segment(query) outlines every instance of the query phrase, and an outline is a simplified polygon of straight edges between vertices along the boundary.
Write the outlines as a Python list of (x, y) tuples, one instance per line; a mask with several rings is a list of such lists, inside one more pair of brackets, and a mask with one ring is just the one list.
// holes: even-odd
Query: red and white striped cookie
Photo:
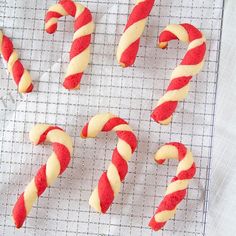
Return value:
[(117, 60), (119, 64), (123, 67), (128, 67), (133, 65), (135, 61), (136, 57), (139, 47), (140, 42), (140, 38), (143, 33), (149, 15), (151, 11), (154, 4), (154, 0), (137, 0), (135, 5), (129, 17), (123, 33), (120, 39), (117, 50)]
[(46, 189), (54, 183), (58, 176), (62, 174), (68, 166), (70, 161), (73, 148), (72, 145), (72, 141), (69, 135), (60, 128), (56, 126), (52, 126), (43, 124), (38, 124), (32, 128), (29, 135), (31, 141), (36, 145), (40, 144), (46, 141), (51, 142), (53, 151), (46, 164), (41, 167), (32, 181), (28, 185), (25, 190), (20, 196), (17, 201), (13, 209), (13, 213), (12, 214), (14, 222), (17, 228), (20, 228), (23, 224), (33, 205), (33, 204), (37, 199)]
[(110, 113), (106, 113), (102, 114), (99, 114), (93, 117), (84, 127), (81, 133), (81, 137), (86, 138), (90, 137), (93, 138), (97, 136), (100, 132), (104, 132), (113, 131), (117, 133), (118, 139), (117, 147), (113, 150), (112, 161), (109, 166), (107, 171), (102, 174), (99, 180), (98, 185), (93, 192), (89, 200), (89, 204), (98, 212), (102, 213), (106, 213), (106, 212), (112, 203), (115, 197), (119, 192), (121, 187), (121, 183), (124, 179), (128, 171), (128, 162), (136, 148), (137, 144), (136, 137), (132, 130), (126, 121)]
[(168, 186), (164, 198), (159, 205), (155, 214), (150, 221), (149, 225), (153, 230), (157, 231), (163, 228), (167, 221), (175, 215), (177, 207), (184, 198), (186, 194), (189, 182), (195, 175), (196, 169), (192, 154), (183, 144), (175, 142), (171, 142), (173, 143), (168, 143), (161, 147), (157, 152), (155, 156), (155, 161), (159, 164), (164, 164), (165, 160), (174, 158), (179, 160), (179, 164), (177, 168), (176, 176), (172, 179), (170, 184)]
[(169, 124), (175, 111), (179, 101), (185, 100), (189, 90), (189, 83), (193, 76), (198, 74), (202, 70), (204, 63), (204, 59), (206, 51), (206, 40), (204, 36), (198, 29), (193, 26), (189, 24), (182, 24), (178, 25), (174, 24), (166, 27), (161, 33), (159, 39), (159, 47), (163, 49), (167, 47), (169, 41), (176, 39), (178, 39), (181, 41), (189, 43), (186, 55), (184, 57), (181, 63), (173, 72), (171, 76), (171, 80), (166, 92), (163, 97), (160, 98), (155, 109), (153, 111), (151, 117), (157, 122), (165, 125)]
[(90, 10), (82, 5), (71, 0), (60, 0), (59, 3), (50, 7), (46, 15), (45, 21), (46, 23), (45, 28), (47, 33), (51, 34), (55, 32), (57, 28), (57, 23), (59, 18), (70, 15), (75, 17), (74, 28), (74, 33), (73, 40), (70, 52), (70, 60), (65, 77), (63, 85), (66, 89), (80, 89), (80, 82), (83, 74), (88, 65), (90, 56), (90, 51), (91, 35), (94, 31), (94, 25), (92, 17)]
[(32, 91), (33, 90), (33, 86), (31, 77), (28, 71), (24, 68), (15, 49), (14, 49), (12, 41), (0, 30), (0, 53), (3, 57), (6, 62), (7, 62), (8, 70), (13, 78), (17, 86), (20, 93), (28, 93)]

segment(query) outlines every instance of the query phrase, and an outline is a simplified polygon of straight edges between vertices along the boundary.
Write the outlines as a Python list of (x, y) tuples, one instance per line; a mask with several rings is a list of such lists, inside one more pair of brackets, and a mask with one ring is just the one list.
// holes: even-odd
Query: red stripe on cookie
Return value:
[(82, 137), (85, 138), (88, 136), (88, 127), (89, 123), (87, 123), (83, 128), (81, 134)]
[(202, 34), (197, 28), (190, 24), (184, 23), (186, 24), (181, 24), (181, 26), (183, 26), (187, 32), (189, 37), (189, 41), (191, 42), (196, 39), (202, 38)]
[(166, 102), (162, 104), (155, 108), (151, 116), (156, 122), (163, 121), (170, 117), (174, 112), (176, 109), (178, 102), (174, 101), (168, 101), (170, 102)]
[(169, 31), (164, 31), (160, 34), (159, 39), (159, 43), (164, 42), (169, 42), (169, 41), (178, 39), (176, 35), (175, 35)]
[(34, 179), (35, 184), (38, 192), (37, 193), (39, 197), (43, 192), (44, 192), (47, 187), (47, 183), (46, 170), (46, 165), (43, 165), (38, 171)]
[(89, 8), (84, 8), (83, 12), (76, 18), (74, 25), (74, 30), (77, 31), (77, 30), (85, 25), (90, 23), (91, 21), (92, 23), (92, 16), (89, 10), (87, 9)]
[(70, 0), (62, 0), (58, 2), (60, 3), (58, 4), (61, 4), (67, 13), (72, 16), (75, 16), (76, 12), (76, 6), (74, 2)]
[(117, 148), (113, 151), (112, 158), (112, 162), (116, 167), (118, 171), (120, 178), (121, 181), (123, 181), (128, 171), (128, 165), (127, 163), (122, 157), (119, 153), (117, 149)]
[(122, 119), (118, 117), (114, 117), (110, 119), (109, 120), (103, 127), (102, 130), (104, 132), (112, 131), (111, 130), (115, 127), (119, 125), (126, 124), (128, 123)]
[(62, 14), (61, 16), (61, 14), (57, 12), (50, 11), (48, 12), (47, 13), (45, 19), (46, 23), (52, 18), (59, 18), (63, 16)]
[(129, 131), (118, 131), (116, 132), (118, 137), (130, 145), (132, 152), (132, 154), (135, 150), (137, 146), (137, 141), (136, 137), (133, 132)]
[(66, 77), (63, 83), (63, 85), (65, 88), (71, 90), (69, 89), (73, 89), (79, 85), (83, 75), (83, 73), (77, 73)]
[(167, 91), (175, 90), (180, 89), (187, 85), (188, 85), (189, 81), (191, 80), (192, 76), (187, 76), (189, 77), (182, 76), (184, 77), (179, 77), (172, 80), (171, 81), (167, 89)]
[(89, 46), (91, 39), (91, 35), (85, 35), (87, 36), (83, 36), (76, 39), (72, 42), (72, 44), (70, 52), (70, 60), (71, 60), (82, 52)]
[(194, 162), (193, 164), (188, 170), (182, 171), (177, 175), (179, 176), (177, 176), (179, 180), (190, 179), (192, 179), (196, 172), (196, 167)]
[(107, 176), (106, 172), (104, 172), (101, 176), (98, 183), (98, 191), (100, 202), (101, 209), (102, 213), (106, 213), (109, 207), (112, 203), (114, 199), (114, 194), (112, 188), (108, 179)]
[(23, 224), (26, 217), (26, 210), (24, 200), (24, 193), (22, 193), (18, 199), (16, 204), (15, 205), (13, 209), (13, 213), (12, 211), (14, 221), (16, 228), (20, 228)]
[(49, 132), (56, 129), (58, 130), (62, 130), (62, 129), (56, 126), (51, 126), (46, 130), (45, 131), (40, 137), (37, 143), (38, 144), (40, 144), (46, 140), (46, 137)]
[(186, 194), (186, 189), (178, 191), (177, 191), (167, 195), (164, 198), (161, 202), (156, 212), (156, 213), (161, 212), (167, 210), (169, 210), (170, 211), (175, 209), (178, 204), (182, 201)]
[(7, 37), (4, 35), (3, 35), (1, 48), (2, 54), (4, 59), (8, 62), (9, 59), (13, 51), (13, 44), (11, 40)]
[(24, 72), (24, 68), (22, 64), (18, 59), (14, 64), (12, 68), (12, 72), (15, 83), (18, 85)]
[(131, 66), (134, 62), (139, 48), (140, 38), (139, 38), (131, 44), (124, 50), (121, 56), (120, 60), (124, 65), (126, 67)]
[(187, 148), (182, 143), (176, 142), (169, 142), (171, 143), (167, 143), (167, 145), (171, 145), (177, 148), (178, 152), (178, 160), (180, 161), (184, 158), (185, 158), (187, 152)]
[(62, 174), (68, 166), (69, 163), (71, 159), (69, 150), (68, 149), (65, 145), (58, 143), (53, 143), (52, 146), (53, 150), (56, 154), (58, 161), (59, 159), (60, 165), (60, 174)]
[(133, 24), (136, 23), (136, 22), (146, 18), (149, 15), (154, 3), (154, 0), (148, 0), (139, 3), (133, 8), (132, 13), (129, 18), (127, 24), (125, 28), (125, 30)]
[(204, 43), (201, 45), (196, 47), (189, 50), (188, 50), (183, 59), (181, 63), (181, 65), (196, 65), (203, 61), (206, 51), (206, 44)]

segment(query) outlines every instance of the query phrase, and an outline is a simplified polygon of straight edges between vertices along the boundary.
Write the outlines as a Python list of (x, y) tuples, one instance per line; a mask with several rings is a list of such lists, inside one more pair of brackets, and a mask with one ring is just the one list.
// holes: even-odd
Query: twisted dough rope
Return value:
[(171, 80), (166, 92), (164, 96), (158, 101), (157, 106), (154, 110), (151, 116), (158, 123), (166, 125), (170, 123), (173, 114), (179, 102), (185, 99), (188, 93), (189, 89), (189, 83), (193, 76), (199, 73), (202, 69), (204, 63), (204, 59), (206, 50), (206, 40), (204, 36), (198, 29), (193, 26), (189, 24), (182, 24), (178, 25), (170, 25), (165, 28), (161, 33), (159, 39), (159, 47), (163, 49), (167, 47), (169, 41), (174, 39), (178, 39), (184, 42), (188, 42), (189, 44), (186, 55), (184, 57), (181, 63), (173, 72), (171, 76)]
[(147, 20), (148, 17), (151, 11), (154, 4), (154, 0), (137, 0), (135, 5), (129, 17), (122, 36), (121, 37), (118, 45), (117, 54), (117, 60), (119, 64), (123, 67), (127, 67), (133, 65), (134, 62), (138, 51), (140, 42), (140, 38), (143, 33)]
[(29, 73), (24, 67), (19, 59), (19, 57), (16, 51), (13, 47), (13, 44), (11, 40), (0, 30), (0, 52), (7, 63), (8, 67), (8, 71), (9, 71), (17, 86), (20, 93), (28, 93), (32, 91), (33, 90), (33, 86), (31, 77)]
[(53, 184), (57, 177), (63, 173), (67, 167), (70, 161), (73, 148), (72, 147), (72, 141), (69, 135), (60, 128), (59, 127), (42, 124), (38, 124), (32, 128), (29, 135), (30, 139), (35, 145), (40, 144), (47, 141), (52, 143), (53, 152), (49, 158), (46, 164), (41, 167), (32, 181), (28, 185), (25, 190), (20, 196), (17, 201), (13, 209), (13, 219), (15, 224), (17, 228), (20, 228), (23, 224), (32, 207), (33, 204), (37, 199), (45, 190), (45, 189)]
[(94, 30), (94, 25), (91, 14), (90, 10), (79, 3), (76, 3), (70, 0), (61, 0), (59, 3), (50, 7), (46, 15), (45, 19), (46, 23), (45, 28), (47, 33), (52, 34), (57, 30), (57, 22), (60, 17), (70, 15), (75, 17), (74, 28), (74, 32), (73, 41), (70, 52), (70, 60), (65, 77), (63, 85), (66, 89), (80, 89), (80, 82), (84, 71), (87, 67), (89, 62), (90, 53), (90, 49), (91, 35)]
[(89, 204), (98, 212), (106, 213), (106, 212), (112, 203), (115, 197), (119, 192), (121, 187), (121, 183), (124, 179), (126, 175), (128, 170), (128, 166), (127, 162), (130, 160), (132, 155), (136, 148), (137, 144), (136, 137), (132, 130), (126, 121), (110, 113), (106, 113), (102, 114), (99, 114), (93, 117), (84, 127), (81, 133), (81, 138), (95, 137), (101, 132), (115, 131), (118, 137), (118, 142), (117, 146), (114, 150), (112, 156), (112, 161), (109, 166), (107, 172), (103, 172), (99, 180), (98, 185), (93, 192), (89, 200)]
[(186, 194), (188, 185), (189, 185), (189, 180), (192, 179), (195, 174), (196, 170), (195, 164), (193, 159), (192, 154), (183, 144), (175, 142), (171, 142), (173, 143), (168, 143), (161, 147), (157, 152), (155, 156), (155, 161), (159, 164), (163, 164), (166, 159), (174, 158), (180, 160), (177, 170), (176, 175), (171, 181), (169, 185), (165, 194), (164, 198), (159, 205), (155, 214), (150, 221), (149, 225), (153, 230), (157, 231), (164, 227), (167, 221), (174, 216), (178, 205), (184, 198)]

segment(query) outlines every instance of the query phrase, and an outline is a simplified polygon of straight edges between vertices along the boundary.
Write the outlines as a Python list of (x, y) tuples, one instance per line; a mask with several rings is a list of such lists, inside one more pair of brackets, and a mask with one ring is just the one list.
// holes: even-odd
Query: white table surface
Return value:
[(216, 111), (215, 122), (215, 127), (213, 147), (213, 153), (211, 167), (209, 211), (208, 213), (207, 236), (232, 236), (236, 235), (236, 203), (235, 199), (236, 191), (236, 152), (235, 148), (236, 128), (236, 113), (235, 109), (236, 93), (234, 92), (236, 87), (236, 44), (235, 40), (236, 36), (236, 29), (235, 25), (236, 21), (236, 0), (225, 0), (225, 7), (221, 51), (220, 67), (219, 74)]

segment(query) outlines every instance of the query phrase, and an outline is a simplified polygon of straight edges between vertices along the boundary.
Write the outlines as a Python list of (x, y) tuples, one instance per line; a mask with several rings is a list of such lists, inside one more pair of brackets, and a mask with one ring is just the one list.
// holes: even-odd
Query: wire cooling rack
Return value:
[[(223, 6), (223, 0), (208, 1), (204, 0), (158, 0), (153, 9), (146, 28), (136, 62), (134, 67), (123, 69), (118, 66), (115, 57), (116, 46), (133, 3), (123, 0), (115, 1), (91, 0), (81, 2), (91, 8), (96, 24), (96, 30), (93, 40), (91, 64), (83, 77), (80, 91), (66, 91), (61, 84), (67, 62), (72, 36), (73, 19), (69, 17), (61, 19), (59, 29), (53, 36), (44, 33), (44, 15), (49, 6), (57, 1), (35, 0), (30, 1), (18, 0), (1, 0), (1, 9), (0, 24), (6, 34), (11, 37), (25, 65), (31, 72), (35, 86), (34, 92), (25, 96), (18, 95), (14, 84), (6, 72), (5, 65), (1, 62), (0, 110), (1, 140), (0, 146), (1, 154), (0, 177), (0, 235), (107, 235), (112, 236), (123, 235), (156, 235), (148, 227), (148, 223), (163, 195), (167, 185), (174, 174), (178, 163), (170, 161), (166, 165), (158, 166), (153, 161), (154, 154), (161, 144), (171, 141), (181, 141), (193, 151), (197, 167), (196, 176), (191, 182), (187, 196), (178, 208), (177, 214), (158, 235), (204, 235), (205, 231), (208, 196), (209, 176), (218, 67), (218, 62)], [(189, 97), (180, 104), (170, 126), (161, 126), (150, 120), (151, 109), (163, 93), (168, 83), (171, 72), (180, 61), (186, 50), (186, 46), (172, 41), (168, 50), (156, 49), (156, 39), (158, 34), (168, 23), (182, 23), (189, 22), (200, 28), (204, 33), (208, 42), (207, 58), (203, 71), (192, 80)], [(138, 137), (139, 143), (138, 149), (129, 164), (129, 171), (120, 193), (106, 215), (98, 215), (88, 205), (89, 196), (96, 185), (99, 177), (110, 161), (112, 150), (116, 142), (112, 134), (102, 135), (92, 140), (82, 140), (79, 136), (82, 126), (91, 116), (103, 111), (110, 111), (129, 121)], [(47, 190), (34, 206), (23, 228), (19, 230), (15, 229), (11, 219), (12, 208), (17, 198), (42, 164), (46, 161), (50, 153), (50, 146), (44, 145), (33, 147), (28, 138), (28, 132), (34, 123), (45, 123), (56, 124), (64, 128), (73, 138), (75, 147), (73, 157), (69, 167), (53, 186)]]

